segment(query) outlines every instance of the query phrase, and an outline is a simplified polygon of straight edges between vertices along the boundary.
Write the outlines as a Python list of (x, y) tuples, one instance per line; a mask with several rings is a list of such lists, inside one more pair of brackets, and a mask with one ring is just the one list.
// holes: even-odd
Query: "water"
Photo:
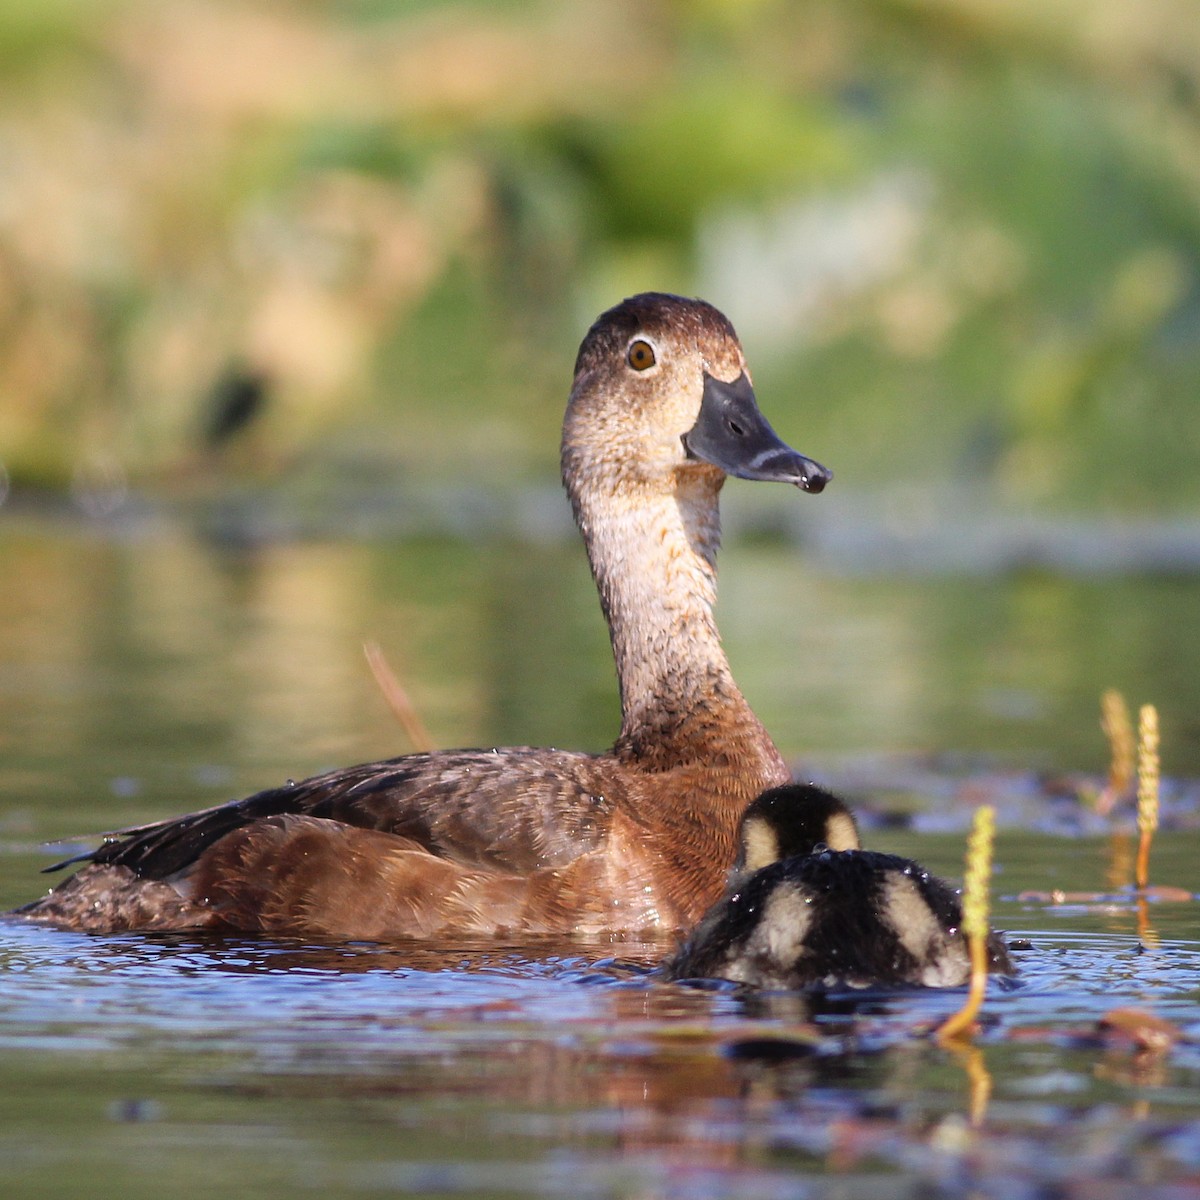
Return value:
[[(973, 1050), (945, 1051), (926, 1035), (962, 998), (954, 991), (829, 998), (825, 1003), (664, 984), (649, 972), (665, 945), (557, 943), (321, 946), (188, 936), (80, 936), (9, 923), (0, 930), (0, 1167), (7, 1196), (324, 1195), (803, 1197), (1031, 1196), (1176, 1197), (1200, 1195), (1200, 925), (1194, 900), (1135, 905), (1126, 892), (1130, 840), (1062, 794), (1106, 759), (1096, 727), (1097, 692), (1112, 683), (1163, 708), (1166, 769), (1178, 778), (1200, 775), (1192, 714), (1200, 711), (1199, 584), (1186, 580), (841, 578), (777, 545), (740, 543), (724, 554), (721, 621), (738, 679), (792, 761), (864, 798), (867, 842), (958, 875), (969, 808), (986, 798), (1000, 811), (994, 921), (1021, 939), (1019, 982), (990, 992), (985, 1033)], [(362, 641), (381, 641), (439, 743), (602, 746), (616, 723), (611, 666), (594, 596), (577, 546), (411, 540), (388, 545), (297, 541), (231, 549), (158, 524), (119, 538), (13, 519), (0, 533), (0, 905), (15, 905), (43, 888), (44, 842), (209, 804), (321, 768), (407, 749), (362, 662)], [(1155, 880), (1193, 890), (1198, 803), (1193, 785), (1172, 781), (1153, 861)], [(1185, 1039), (1161, 1054), (1095, 1033), (1100, 1017), (1132, 1005), (1173, 1021)], [(1061, 904), (1020, 899), (1024, 892), (1095, 892), (1094, 898)]]

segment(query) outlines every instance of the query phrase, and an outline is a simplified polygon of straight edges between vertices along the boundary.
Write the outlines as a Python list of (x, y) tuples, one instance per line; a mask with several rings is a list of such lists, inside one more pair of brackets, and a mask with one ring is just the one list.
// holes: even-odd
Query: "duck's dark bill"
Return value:
[(700, 413), (695, 425), (682, 439), (689, 456), (708, 462), (737, 477), (752, 480), (790, 482), (812, 493), (820, 492), (833, 476), (831, 471), (794, 450), (781, 441), (759, 409), (749, 380), (744, 371), (735, 381), (725, 382), (706, 374)]

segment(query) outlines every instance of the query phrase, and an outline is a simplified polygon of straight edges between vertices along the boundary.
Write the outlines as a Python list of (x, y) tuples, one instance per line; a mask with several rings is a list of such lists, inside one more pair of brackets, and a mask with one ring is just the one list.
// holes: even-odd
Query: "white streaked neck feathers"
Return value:
[(713, 611), (716, 597), (716, 555), (720, 534), (717, 495), (722, 480), (713, 473), (688, 477), (671, 493), (641, 491), (641, 495), (591, 495), (585, 485), (571, 491), (610, 630), (621, 693), (623, 735), (686, 718), (706, 701), (719, 700), (722, 705), (744, 703), (734, 683), (720, 640)]

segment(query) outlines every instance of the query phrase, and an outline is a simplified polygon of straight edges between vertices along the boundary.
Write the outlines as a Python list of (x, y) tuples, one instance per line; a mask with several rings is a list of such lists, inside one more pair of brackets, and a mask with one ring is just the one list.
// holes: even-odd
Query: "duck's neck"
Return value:
[(705, 762), (772, 778), (784, 770), (781, 757), (734, 682), (715, 623), (716, 557), (720, 535), (718, 496), (723, 477), (716, 473), (691, 475), (671, 494), (592, 498), (586, 492), (572, 496), (609, 627), (620, 687), (623, 720), (616, 752), (653, 769), (668, 769), (682, 763)]

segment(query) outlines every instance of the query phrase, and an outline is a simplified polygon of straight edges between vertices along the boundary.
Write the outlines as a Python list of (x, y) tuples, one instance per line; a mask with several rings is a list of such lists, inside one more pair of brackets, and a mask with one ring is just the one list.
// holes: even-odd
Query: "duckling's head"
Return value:
[(735, 871), (749, 873), (783, 859), (811, 854), (820, 846), (836, 851), (860, 849), (856, 821), (847, 806), (833, 794), (813, 784), (792, 784), (769, 789), (760, 794), (746, 809), (741, 822), (739, 856)]
[(727, 474), (749, 479), (790, 482), (809, 492), (820, 492), (831, 477), (830, 471), (781, 442), (758, 408), (740, 342), (728, 318), (703, 300), (647, 292), (633, 297), (602, 314), (584, 337), (576, 362), (574, 382), (564, 423), (563, 469), (571, 494), (582, 479), (614, 495), (649, 488), (662, 492), (694, 479), (717, 489)]

